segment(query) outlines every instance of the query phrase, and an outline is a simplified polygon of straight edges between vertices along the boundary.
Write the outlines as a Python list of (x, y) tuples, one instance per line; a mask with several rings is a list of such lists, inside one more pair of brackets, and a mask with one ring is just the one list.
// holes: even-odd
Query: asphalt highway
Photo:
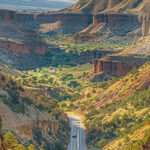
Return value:
[(87, 150), (85, 139), (85, 129), (83, 127), (82, 121), (80, 117), (76, 116), (73, 116), (69, 115), (68, 118), (69, 116), (71, 130), (70, 135), (70, 142), (68, 148), (68, 150)]

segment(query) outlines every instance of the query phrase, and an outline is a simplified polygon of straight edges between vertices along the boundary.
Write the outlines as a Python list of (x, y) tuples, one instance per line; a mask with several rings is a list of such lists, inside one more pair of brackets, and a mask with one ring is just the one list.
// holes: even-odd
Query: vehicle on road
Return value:
[(72, 136), (72, 138), (76, 138), (77, 136), (77, 134), (75, 132)]

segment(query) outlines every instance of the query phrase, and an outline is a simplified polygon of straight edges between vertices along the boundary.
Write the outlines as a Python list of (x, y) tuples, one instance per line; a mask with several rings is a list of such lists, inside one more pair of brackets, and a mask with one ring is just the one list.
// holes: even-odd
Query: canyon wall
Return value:
[(103, 23), (101, 22), (111, 24), (116, 24), (120, 22), (127, 22), (125, 23), (132, 22), (137, 22), (138, 25), (139, 22), (138, 17), (134, 15), (120, 14), (96, 14), (98, 15), (94, 15), (93, 18), (93, 22), (94, 24)]
[(133, 69), (136, 65), (128, 62), (124, 63), (126, 62), (117, 61), (113, 60), (115, 61), (106, 61), (95, 59), (93, 62), (94, 68), (94, 72), (95, 74), (103, 72), (107, 73), (113, 76), (120, 77), (124, 75)]
[(143, 36), (146, 36), (150, 34), (150, 16), (148, 15), (144, 15), (143, 18), (142, 28), (142, 32)]
[(7, 10), (2, 10), (1, 8), (0, 13), (0, 20), (3, 20), (7, 22), (14, 21), (16, 20), (16, 12), (15, 11)]
[(26, 24), (27, 23), (32, 22), (30, 23), (34, 22), (38, 24), (51, 23), (55, 23), (53, 22), (60, 21), (64, 23), (64, 24), (73, 22), (77, 23), (81, 23), (88, 24), (92, 23), (92, 15), (84, 14), (71, 14), (55, 13), (37, 13), (33, 14), (21, 13), (17, 13), (16, 15), (16, 19), (21, 22)]
[(24, 139), (25, 138), (27, 140), (32, 140), (33, 138), (33, 134), (34, 134), (33, 132), (35, 128), (40, 128), (42, 132), (42, 134), (50, 132), (55, 135), (57, 133), (59, 126), (58, 122), (50, 120), (42, 120), (34, 121), (34, 120), (30, 123), (25, 125), (19, 126), (16, 127), (16, 131), (18, 135)]
[(21, 52), (27, 54), (31, 51), (35, 51), (33, 52), (40, 54), (44, 54), (47, 50), (47, 46), (46, 46), (42, 44), (41, 45), (39, 44), (36, 45), (36, 43), (31, 44), (27, 43), (23, 43), (18, 41), (2, 40), (0, 40), (0, 48), (10, 50), (8, 51), (17, 52)]
[(79, 62), (81, 64), (88, 63), (92, 63), (93, 61), (93, 59), (98, 59), (104, 57), (105, 55), (115, 53), (111, 51), (101, 50), (97, 51), (99, 50), (95, 50), (91, 51), (81, 52)]

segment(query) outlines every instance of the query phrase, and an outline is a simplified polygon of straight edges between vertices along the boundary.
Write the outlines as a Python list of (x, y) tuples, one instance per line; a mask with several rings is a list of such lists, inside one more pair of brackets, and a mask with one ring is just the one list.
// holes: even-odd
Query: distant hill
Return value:
[(147, 7), (147, 5), (148, 1), (146, 0), (89, 0), (91, 1), (85, 0), (77, 0), (79, 1), (72, 6), (70, 7), (65, 11), (71, 12), (82, 13), (94, 13), (92, 14), (101, 13), (124, 13), (130, 11), (132, 9), (138, 8), (138, 10), (148, 10)]
[(45, 1), (41, 0), (12, 0), (14, 1), (10, 0), (0, 0), (0, 7), (6, 9), (15, 10), (32, 11), (51, 11), (63, 9), (69, 7), (72, 3), (74, 1), (57, 1), (43, 0)]

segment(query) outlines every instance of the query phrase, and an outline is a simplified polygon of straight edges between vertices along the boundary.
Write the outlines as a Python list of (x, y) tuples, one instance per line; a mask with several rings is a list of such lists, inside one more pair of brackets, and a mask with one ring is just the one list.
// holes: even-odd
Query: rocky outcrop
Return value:
[[(30, 13), (32, 14), (24, 13), (17, 13), (16, 15), (17, 21), (21, 23), (25, 26), (29, 26), (32, 29), (38, 29), (40, 24), (49, 24), (47, 25), (52, 26), (52, 29), (57, 29), (57, 22), (59, 22), (59, 26), (65, 34), (66, 33), (74, 33), (78, 32), (82, 30), (92, 23), (92, 15), (88, 14), (68, 14), (57, 12), (55, 13)], [(56, 27), (55, 25), (56, 23)]]
[(59, 126), (58, 122), (50, 120), (35, 120), (31, 122), (31, 123), (20, 126), (17, 126), (16, 129), (17, 134), (21, 137), (26, 139), (27, 140), (32, 140), (33, 138), (33, 130), (36, 128), (40, 128), (42, 132), (42, 134), (50, 132), (55, 135), (57, 133)]
[(0, 48), (6, 49), (13, 52), (17, 52), (17, 53), (19, 52), (27, 54), (32, 50), (34, 50), (34, 52), (40, 54), (44, 54), (47, 50), (47, 46), (43, 45), (38, 45), (40, 44), (36, 45), (34, 42), (33, 44), (20, 42), (18, 41), (4, 40), (0, 40)]
[(124, 75), (130, 71), (132, 70), (135, 65), (133, 64), (120, 62), (118, 61), (108, 61), (94, 60), (94, 73), (98, 73), (105, 72), (113, 76), (120, 77)]
[(16, 12), (15, 11), (7, 10), (0, 10), (0, 20), (2, 20), (8, 22), (15, 21), (16, 19)]
[(79, 62), (80, 64), (87, 63), (92, 63), (93, 61), (93, 59), (99, 59), (105, 56), (105, 55), (115, 53), (113, 51), (101, 50), (95, 50), (91, 51), (81, 52)]
[(150, 16), (148, 15), (144, 15), (143, 18), (142, 28), (142, 32), (143, 36), (146, 36), (150, 34)]
[(95, 74), (103, 73), (107, 73), (113, 76), (120, 77), (124, 75), (130, 71), (135, 67), (137, 67), (141, 66), (144, 62), (148, 61), (144, 58), (137, 57), (131, 56), (117, 56), (113, 55), (111, 56), (105, 57), (101, 59), (94, 59), (93, 62), (93, 70)]
[(93, 23), (96, 24), (100, 23), (104, 22), (102, 23), (113, 24), (111, 25), (119, 23), (120, 22), (126, 22), (124, 23), (131, 22), (137, 22), (137, 24), (139, 23), (138, 18), (138, 17), (134, 15), (120, 14), (96, 14), (98, 15), (94, 15), (93, 18)]

